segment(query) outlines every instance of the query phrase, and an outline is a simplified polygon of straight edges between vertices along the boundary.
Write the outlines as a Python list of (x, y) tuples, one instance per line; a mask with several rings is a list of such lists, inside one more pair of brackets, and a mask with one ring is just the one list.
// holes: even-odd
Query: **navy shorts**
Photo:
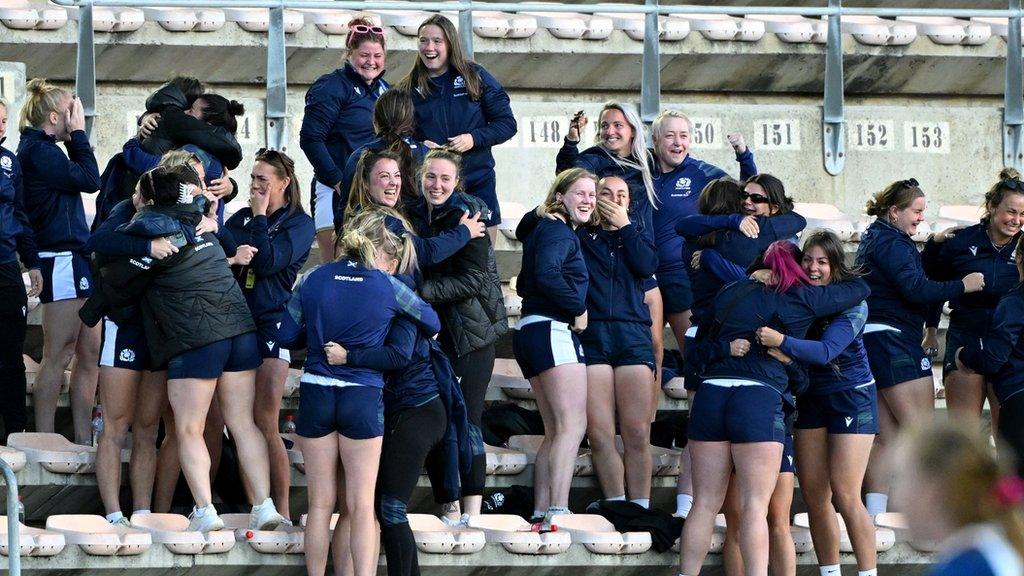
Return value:
[(797, 397), (797, 416), (795, 427), (799, 429), (811, 429), (826, 428), (829, 434), (879, 434), (877, 392), (874, 384), (867, 384), (855, 388), (822, 394), (805, 394)]
[(384, 433), (384, 406), (381, 388), (360, 385), (338, 386), (300, 382), (299, 409), (296, 425), (297, 435), (307, 438), (320, 438), (334, 432), (351, 439), (361, 440), (382, 437)]
[(878, 389), (883, 389), (916, 379), (932, 377), (931, 362), (921, 346), (922, 333), (909, 333), (905, 331), (884, 330), (873, 332), (864, 332), (863, 339), (871, 370)]
[(258, 368), (262, 364), (255, 332), (250, 332), (230, 338), (222, 340), (197, 348), (189, 350), (170, 359), (167, 368), (169, 380), (189, 378), (208, 379), (220, 377), (223, 372), (241, 372)]
[(587, 365), (609, 365), (613, 367), (637, 365), (645, 365), (653, 370), (655, 366), (650, 325), (635, 322), (596, 321), (589, 324), (588, 328), (578, 336), (582, 344)]
[(795, 473), (796, 471), (794, 453), (794, 438), (792, 434), (786, 434), (785, 440), (783, 444), (782, 462), (780, 468), (780, 474), (785, 473)]
[(658, 283), (655, 275), (650, 277), (646, 278), (641, 281), (641, 289), (644, 294), (653, 289), (658, 287)]
[(678, 313), (691, 309), (693, 302), (693, 297), (689, 275), (686, 270), (661, 273), (657, 274), (657, 283), (662, 295), (666, 315)]
[(104, 318), (102, 325), (102, 340), (99, 366), (118, 368), (138, 371), (155, 369), (151, 359), (143, 325), (133, 323), (120, 326), (108, 318)]
[(470, 194), (482, 200), (486, 205), (490, 212), (489, 217), (485, 218), (484, 214), (481, 215), (481, 220), (486, 222), (486, 226), (490, 227), (495, 226), (501, 223), (501, 215), (499, 203), (496, 190), (496, 176), (493, 168), (491, 168), (479, 179), (472, 181), (467, 180), (465, 190)]
[(278, 324), (261, 325), (257, 329), (257, 336), (260, 355), (262, 359), (277, 358), (290, 363), (290, 350), (281, 347), (277, 340), (278, 329)]
[(945, 347), (943, 365), (943, 380), (958, 369), (956, 363), (956, 353), (958, 349), (980, 339), (985, 334), (982, 334), (961, 328), (955, 328), (951, 326), (946, 332)]
[(88, 297), (92, 294), (92, 281), (89, 258), (85, 255), (80, 253), (67, 251), (68, 252), (39, 252), (40, 262), (40, 269), (43, 279), (43, 287), (40, 297), (41, 304)]
[(691, 404), (688, 426), (688, 440), (713, 442), (726, 441), (734, 443), (775, 442), (784, 444), (787, 436), (782, 397), (780, 393), (767, 385), (722, 386), (705, 382)]
[(543, 320), (521, 325), (513, 333), (513, 347), (514, 355), (526, 379), (532, 378), (554, 367), (566, 364), (584, 363), (585, 357), (584, 350), (577, 335), (569, 329), (568, 324), (547, 320)]

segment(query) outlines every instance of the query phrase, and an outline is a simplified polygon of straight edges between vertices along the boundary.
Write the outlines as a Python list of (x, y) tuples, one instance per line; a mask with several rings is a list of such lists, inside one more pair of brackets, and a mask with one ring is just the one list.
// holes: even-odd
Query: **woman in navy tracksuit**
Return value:
[[(713, 324), (691, 355), (703, 380), (700, 392), (692, 402), (689, 435), (693, 461), (701, 463), (694, 473), (694, 504), (684, 525), (681, 548), (681, 575), (697, 575), (709, 547), (715, 516), (724, 501), (729, 478), (735, 464), (743, 530), (740, 550), (748, 573), (767, 573), (768, 561), (767, 536), (766, 519), (770, 497), (775, 488), (785, 435), (784, 404), (792, 404), (788, 374), (783, 364), (755, 343), (754, 331), (767, 325), (802, 338), (815, 318), (840, 312), (864, 299), (869, 292), (864, 282), (858, 280), (824, 287), (813, 287), (794, 258), (797, 248), (789, 242), (774, 242), (764, 254), (769, 286), (750, 281), (735, 282), (722, 289), (715, 301)], [(731, 349), (740, 340), (740, 350)]]
[(894, 462), (899, 462), (894, 492), (899, 501), (899, 509), (905, 513), (912, 539), (939, 543), (938, 550), (927, 576), (1009, 576), (1024, 573), (1024, 517), (1024, 485), (1007, 461), (998, 461), (991, 450), (989, 435), (981, 435), (975, 426), (960, 426), (944, 419), (925, 426), (918, 426), (901, 439)]
[(867, 215), (878, 217), (863, 234), (856, 260), (873, 292), (868, 300), (869, 314), (864, 333), (864, 342), (879, 397), (879, 433), (867, 472), (867, 509), (872, 517), (887, 510), (888, 478), (881, 461), (885, 445), (892, 441), (900, 428), (915, 421), (930, 418), (934, 405), (931, 364), (922, 347), (923, 326), (929, 305), (955, 299), (966, 293), (978, 292), (985, 287), (984, 275), (977, 272), (966, 274), (962, 280), (934, 281), (926, 277), (921, 257), (911, 237), (924, 219), (925, 199), (916, 179), (893, 182), (867, 202)]
[(524, 244), (522, 266), (516, 289), (523, 300), (522, 314), (513, 338), (514, 353), (519, 366), (535, 391), (545, 427), (545, 435), (537, 454), (534, 481), (534, 517), (541, 516), (540, 530), (550, 530), (553, 515), (568, 513), (568, 500), (575, 456), (586, 429), (587, 384), (583, 350), (577, 335), (587, 328), (588, 314), (586, 304), (588, 275), (576, 229), (595, 220), (596, 177), (582, 168), (572, 168), (558, 175), (537, 211), (541, 219)]
[[(326, 353), (337, 344), (347, 351), (380, 349), (395, 318), (407, 317), (432, 336), (441, 328), (435, 312), (399, 280), (388, 273), (411, 271), (412, 240), (399, 237), (386, 228), (384, 211), (365, 211), (347, 216), (350, 220), (339, 240), (339, 260), (319, 266), (301, 277), (283, 316), (278, 338), (285, 347), (307, 346), (307, 354), (300, 386), (300, 403), (297, 427), (309, 481), (309, 511), (305, 539), (307, 571), (311, 574), (324, 574), (329, 546), (329, 522), (336, 503), (346, 512), (335, 530), (350, 535), (345, 547), (351, 554), (355, 576), (372, 576), (376, 571), (378, 533), (374, 521), (374, 487), (377, 479), (384, 429), (383, 376), (380, 370), (330, 364)], [(337, 495), (339, 454), (344, 476), (345, 495)], [(336, 573), (341, 573), (346, 554), (337, 549), (334, 555)]]
[[(758, 342), (765, 346), (779, 349), (785, 355), (810, 365), (810, 388), (797, 398), (797, 410), (795, 448), (801, 492), (808, 507), (811, 532), (818, 561), (823, 573), (839, 573), (839, 530), (835, 519), (836, 507), (843, 518), (850, 537), (860, 574), (876, 568), (875, 528), (861, 499), (861, 487), (875, 435), (878, 431), (877, 396), (862, 339), (863, 328), (867, 318), (867, 304), (862, 302), (837, 315), (815, 322), (807, 335), (814, 340), (804, 340), (783, 334), (769, 327), (758, 330)], [(819, 230), (804, 237), (802, 265), (812, 285), (823, 286), (847, 281), (859, 275), (846, 264), (842, 241), (831, 231)]]
[(251, 174), (250, 205), (237, 211), (225, 224), (225, 228), (239, 247), (233, 261), (233, 272), (240, 285), (257, 326), (258, 343), (263, 362), (256, 374), (256, 401), (254, 407), (255, 420), (267, 443), (271, 467), (271, 489), (276, 508), (288, 516), (290, 479), (288, 456), (279, 434), (280, 406), (290, 360), (289, 351), (280, 345), (277, 330), (298, 272), (308, 257), (315, 233), (313, 221), (303, 210), (300, 188), (292, 159), (283, 153), (273, 150), (263, 150), (257, 154)]
[[(957, 370), (954, 355), (957, 349), (969, 341), (984, 336), (992, 322), (992, 315), (1000, 298), (1012, 289), (1018, 282), (1014, 251), (1020, 236), (1021, 225), (1024, 220), (1024, 185), (1017, 170), (1006, 168), (999, 173), (999, 181), (986, 193), (984, 205), (985, 215), (979, 223), (961, 230), (952, 230), (932, 235), (922, 254), (925, 271), (930, 278), (937, 280), (953, 280), (973, 271), (985, 274), (985, 289), (980, 293), (962, 296), (951, 301), (952, 312), (947, 332), (943, 373), (948, 408), (961, 416), (980, 424), (980, 417), (987, 396), (990, 404), (993, 428), (998, 428), (998, 404), (991, 387), (980, 375), (967, 376)], [(926, 319), (926, 348), (937, 349), (938, 344), (936, 335), (942, 308), (940, 303), (932, 306)]]
[[(26, 430), (26, 390), (25, 369), (22, 353), (24, 346), (27, 318), (27, 296), (37, 296), (42, 289), (42, 278), (33, 230), (25, 210), (23, 199), (21, 168), (16, 156), (5, 148), (0, 147), (0, 304), (0, 320), (6, 328), (0, 337), (0, 394), (5, 399), (0, 409), (0, 417), (4, 424), (4, 433), (0, 438), (0, 444), (6, 444), (6, 435)], [(8, 116), (8, 104), (0, 98), (0, 143), (4, 141)], [(27, 294), (22, 277), (21, 264), (29, 271), (31, 286)]]
[(465, 189), (482, 199), (491, 211), (486, 222), (493, 245), (496, 237), (496, 226), (501, 220), (491, 148), (511, 139), (517, 133), (517, 125), (511, 109), (509, 97), (500, 83), (483, 67), (467, 59), (462, 50), (457, 31), (451, 21), (442, 15), (434, 15), (424, 21), (418, 29), (418, 56), (412, 69), (398, 86), (413, 97), (416, 119), (415, 138), (422, 141), (447, 146), (464, 155), (464, 173)]
[(304, 114), (300, 134), (300, 146), (315, 171), (311, 196), (321, 262), (333, 262), (334, 230), (341, 225), (334, 220), (342, 193), (343, 167), (353, 151), (374, 138), (372, 115), (376, 100), (390, 88), (384, 80), (386, 47), (383, 29), (364, 18), (356, 18), (348, 23), (349, 31), (345, 41), (346, 59), (344, 66), (318, 78), (306, 93)]
[[(92, 284), (87, 255), (83, 249), (88, 233), (81, 193), (95, 193), (99, 188), (98, 165), (84, 130), (85, 120), (81, 102), (70, 93), (37, 78), (27, 84), (28, 97), (21, 114), (20, 128), (22, 133), (17, 155), (22, 171), (25, 207), (36, 238), (43, 281), (42, 291), (44, 344), (43, 356), (33, 393), (36, 431), (53, 433), (55, 412), (63, 374), (74, 356), (78, 358), (71, 379), (71, 399), (76, 443), (88, 444), (98, 376), (99, 329), (86, 329), (77, 319), (77, 312), (91, 292)], [(58, 140), (66, 143), (67, 155), (57, 146)]]

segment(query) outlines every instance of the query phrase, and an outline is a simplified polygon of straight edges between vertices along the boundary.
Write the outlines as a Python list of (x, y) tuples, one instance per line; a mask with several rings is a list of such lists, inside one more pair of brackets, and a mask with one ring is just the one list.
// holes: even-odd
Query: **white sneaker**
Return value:
[(194, 507), (192, 512), (189, 516), (189, 520), (188, 531), (198, 531), (204, 533), (223, 529), (225, 525), (218, 515), (214, 506), (211, 504), (202, 508)]
[(127, 528), (131, 528), (131, 525), (129, 519), (123, 516), (116, 521), (110, 522), (110, 524)]
[(268, 497), (261, 503), (252, 507), (249, 522), (249, 528), (252, 530), (273, 530), (286, 521), (285, 518), (278, 513), (271, 498)]
[(469, 528), (469, 522), (470, 516), (467, 514), (462, 514), (458, 520), (454, 520), (444, 516), (441, 517), (442, 522), (448, 527), (453, 528)]

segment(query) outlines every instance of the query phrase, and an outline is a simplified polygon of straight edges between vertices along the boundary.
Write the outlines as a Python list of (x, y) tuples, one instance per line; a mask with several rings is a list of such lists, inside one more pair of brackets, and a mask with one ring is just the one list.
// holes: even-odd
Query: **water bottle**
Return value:
[(282, 427), (282, 433), (288, 434), (292, 434), (296, 433), (296, 427), (293, 415), (287, 415), (284, 423)]
[(103, 430), (104, 424), (101, 407), (97, 406), (94, 410), (91, 428), (92, 432), (92, 445), (95, 446), (98, 444), (99, 437)]
[(24, 525), (25, 519), (25, 509), (24, 505), (22, 501), (23, 496), (19, 495), (18, 504), (18, 518), (20, 523)]

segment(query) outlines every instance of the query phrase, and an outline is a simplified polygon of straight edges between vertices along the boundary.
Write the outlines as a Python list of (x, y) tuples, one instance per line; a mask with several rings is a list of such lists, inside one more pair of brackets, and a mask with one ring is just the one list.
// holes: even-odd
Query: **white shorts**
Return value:
[(315, 228), (317, 232), (328, 229), (333, 230), (335, 226), (334, 223), (334, 197), (335, 193), (334, 189), (323, 184), (318, 181), (315, 184), (314, 196), (313, 200), (314, 206), (314, 218)]

